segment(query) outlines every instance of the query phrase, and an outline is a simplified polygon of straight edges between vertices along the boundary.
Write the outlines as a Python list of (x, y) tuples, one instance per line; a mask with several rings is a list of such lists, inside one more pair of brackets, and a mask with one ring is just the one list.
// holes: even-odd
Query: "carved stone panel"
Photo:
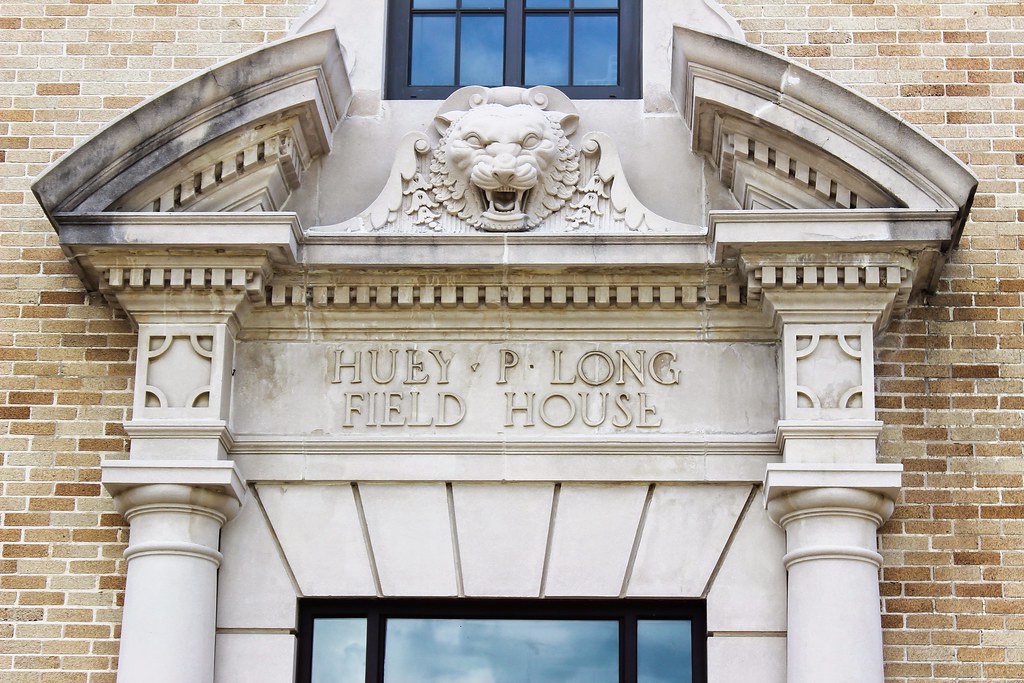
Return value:
[(784, 366), (784, 418), (789, 420), (858, 419), (874, 419), (874, 411), (872, 326), (868, 324), (786, 325), (783, 342)]
[(224, 325), (144, 325), (140, 326), (134, 407), (135, 419), (222, 419), (226, 417), (225, 382), (230, 379), (230, 371), (225, 368), (231, 357), (231, 339)]

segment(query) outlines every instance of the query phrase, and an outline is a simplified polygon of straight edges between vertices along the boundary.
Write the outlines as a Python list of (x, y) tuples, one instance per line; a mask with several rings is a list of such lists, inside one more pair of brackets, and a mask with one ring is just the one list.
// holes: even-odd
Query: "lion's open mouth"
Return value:
[(506, 217), (511, 218), (520, 216), (524, 213), (523, 208), (527, 199), (528, 190), (520, 190), (506, 186), (494, 189), (482, 189), (483, 198), (486, 212), (496, 217)]

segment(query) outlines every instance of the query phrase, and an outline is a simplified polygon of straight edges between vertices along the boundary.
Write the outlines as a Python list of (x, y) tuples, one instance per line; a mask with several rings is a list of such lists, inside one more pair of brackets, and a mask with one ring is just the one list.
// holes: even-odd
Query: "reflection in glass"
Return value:
[(384, 683), (617, 683), (619, 678), (618, 649), (618, 623), (614, 621), (453, 619), (388, 619), (387, 624), (384, 673)]
[(504, 9), (505, 4), (504, 0), (462, 0), (461, 9)]
[(542, 84), (556, 86), (569, 84), (568, 61), (569, 30), (569, 17), (565, 15), (536, 15), (526, 17), (525, 33), (524, 78), (526, 86)]
[(501, 15), (463, 15), (461, 21), (461, 42), (459, 80), (461, 85), (501, 85), (503, 81), (504, 41), (504, 21)]
[(314, 623), (311, 683), (362, 683), (365, 679), (366, 645), (367, 624), (365, 618), (337, 618), (333, 619), (316, 619)]
[(569, 8), (569, 0), (526, 0), (525, 4), (525, 8), (532, 9)]
[(598, 15), (594, 16), (576, 15), (574, 26), (573, 85), (616, 85), (618, 81), (618, 18), (613, 15)]
[(455, 85), (455, 15), (414, 15), (412, 19), (412, 40), (410, 85), (417, 86), (442, 85)]
[(413, 0), (412, 8), (417, 9), (453, 9), (457, 6), (455, 0)]
[(689, 621), (667, 620), (638, 620), (637, 625), (637, 659), (638, 683), (692, 683), (691, 625)]
[(601, 9), (614, 9), (618, 7), (618, 0), (575, 0), (574, 4), (574, 8), (579, 9), (592, 9), (596, 8)]

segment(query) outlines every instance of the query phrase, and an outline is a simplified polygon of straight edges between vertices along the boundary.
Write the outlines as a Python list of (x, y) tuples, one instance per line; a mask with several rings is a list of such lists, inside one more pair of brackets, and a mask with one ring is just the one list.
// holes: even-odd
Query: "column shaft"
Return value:
[(881, 559), (876, 548), (876, 530), (892, 512), (893, 502), (879, 493), (849, 488), (818, 488), (792, 492), (772, 499), (768, 504), (769, 515), (786, 530), (788, 551), (784, 561), (788, 571), (788, 683), (880, 683), (884, 681), (878, 575)]
[[(188, 474), (212, 472), (217, 475), (238, 476), (228, 463), (188, 467), (187, 463), (141, 469), (126, 461), (119, 467), (105, 465), (107, 485), (114, 495), (115, 505), (130, 524), (130, 542), (125, 554), (128, 565), (117, 683), (213, 683), (216, 618), (217, 571), (220, 564), (219, 537), (221, 526), (239, 510), (242, 490), (237, 480), (223, 490), (207, 487)], [(177, 478), (189, 483), (149, 483)], [(126, 484), (125, 479), (135, 479), (136, 485)]]

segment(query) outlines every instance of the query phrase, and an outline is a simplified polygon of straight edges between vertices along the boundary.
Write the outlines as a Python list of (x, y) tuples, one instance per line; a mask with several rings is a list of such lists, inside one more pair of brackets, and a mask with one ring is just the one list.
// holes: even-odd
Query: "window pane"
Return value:
[(455, 0), (414, 0), (412, 5), (414, 9), (453, 9), (457, 6)]
[(466, 9), (504, 9), (505, 5), (504, 0), (462, 0), (461, 8)]
[(412, 25), (412, 41), (410, 79), (410, 84), (416, 86), (443, 85), (455, 85), (455, 15), (422, 16), (413, 16)]
[(558, 683), (619, 683), (618, 649), (618, 623), (613, 621), (449, 619), (388, 619), (387, 624), (384, 673), (385, 683)]
[(578, 9), (590, 9), (594, 8), (607, 9), (609, 8), (614, 9), (618, 7), (618, 0), (575, 0), (574, 7)]
[(311, 683), (363, 683), (365, 679), (366, 645), (367, 624), (364, 618), (338, 618), (334, 619), (315, 619), (314, 625)]
[(600, 15), (596, 16), (576, 15), (574, 25), (573, 85), (616, 85), (618, 81), (618, 18), (613, 15)]
[(637, 657), (638, 683), (692, 683), (691, 625), (689, 621), (658, 620), (638, 620), (637, 625)]
[(569, 17), (565, 15), (536, 15), (526, 17), (525, 30), (524, 79), (526, 86), (541, 85), (569, 85), (568, 60)]
[(526, 0), (525, 7), (530, 9), (565, 8), (569, 8), (569, 0)]
[(504, 18), (499, 15), (485, 15), (479, 16), (463, 15), (461, 21), (460, 85), (501, 85), (503, 81), (504, 41)]

